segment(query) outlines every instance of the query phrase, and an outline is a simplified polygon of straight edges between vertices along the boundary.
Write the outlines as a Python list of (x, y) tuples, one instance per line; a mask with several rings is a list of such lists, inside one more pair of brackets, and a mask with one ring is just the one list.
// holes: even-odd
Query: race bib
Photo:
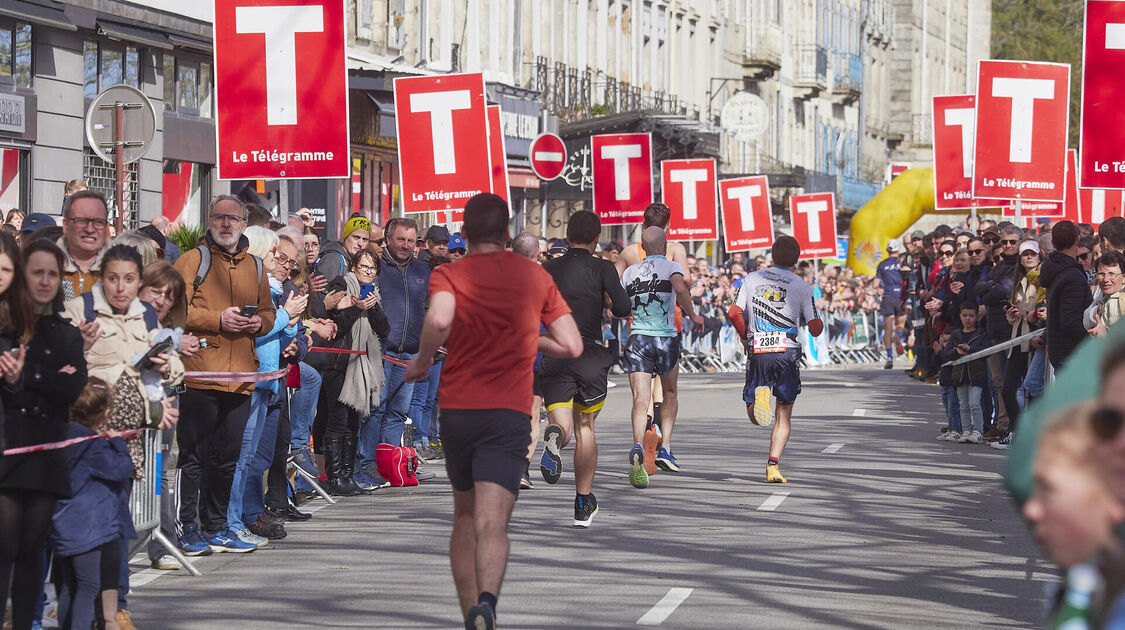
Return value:
[(753, 332), (753, 354), (778, 353), (783, 352), (787, 349), (785, 345), (786, 335), (785, 331), (770, 331), (766, 332)]

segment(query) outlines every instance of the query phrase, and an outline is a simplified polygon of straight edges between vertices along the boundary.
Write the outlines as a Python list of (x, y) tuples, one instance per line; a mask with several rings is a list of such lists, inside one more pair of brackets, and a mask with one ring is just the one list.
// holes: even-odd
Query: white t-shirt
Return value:
[(817, 318), (813, 297), (813, 288), (790, 270), (778, 267), (770, 267), (749, 274), (744, 278), (736, 303), (744, 312), (748, 337), (753, 338), (755, 333), (784, 333), (784, 347), (789, 348), (799, 348), (798, 326)]

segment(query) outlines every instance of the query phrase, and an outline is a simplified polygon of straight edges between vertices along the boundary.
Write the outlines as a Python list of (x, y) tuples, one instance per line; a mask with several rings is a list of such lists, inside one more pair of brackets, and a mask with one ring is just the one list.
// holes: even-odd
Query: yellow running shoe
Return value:
[(770, 404), (771, 388), (767, 386), (760, 386), (755, 388), (755, 400), (752, 420), (757, 426), (767, 427), (771, 425), (774, 419), (774, 412)]
[(773, 465), (767, 464), (766, 469), (766, 483), (787, 483), (787, 479), (780, 473), (778, 465)]

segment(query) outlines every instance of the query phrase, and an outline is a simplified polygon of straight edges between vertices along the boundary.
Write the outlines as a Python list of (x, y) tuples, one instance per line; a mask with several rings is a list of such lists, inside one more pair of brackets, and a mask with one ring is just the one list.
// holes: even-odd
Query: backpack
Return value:
[[(94, 295), (89, 292), (82, 294), (84, 309), (84, 321), (87, 323), (95, 321), (98, 316), (94, 304)], [(145, 309), (144, 318), (146, 329), (150, 332), (160, 327), (157, 314), (154, 308), (146, 302), (141, 302)]]
[[(200, 254), (200, 263), (193, 281), (193, 293), (198, 290), (205, 279), (211, 267), (211, 253), (209, 248), (203, 245), (200, 245), (195, 248)], [(263, 263), (261, 259), (256, 256), (251, 255), (255, 263), (257, 273), (260, 283), (264, 276)]]

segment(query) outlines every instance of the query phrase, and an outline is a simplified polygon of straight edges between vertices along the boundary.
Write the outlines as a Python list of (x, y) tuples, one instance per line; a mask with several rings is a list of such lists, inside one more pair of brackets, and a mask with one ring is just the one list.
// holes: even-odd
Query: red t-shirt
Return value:
[(536, 263), (513, 252), (500, 251), (486, 254), (472, 254), (457, 262), (443, 265), (434, 270), (429, 281), (430, 295), (447, 291), (455, 296), (455, 314), (447, 344), (448, 354), (441, 372), (439, 399), (441, 409), (510, 409), (529, 415), (532, 404), (533, 366), (538, 349), (540, 322), (548, 325), (560, 317), (571, 312), (550, 275)]

